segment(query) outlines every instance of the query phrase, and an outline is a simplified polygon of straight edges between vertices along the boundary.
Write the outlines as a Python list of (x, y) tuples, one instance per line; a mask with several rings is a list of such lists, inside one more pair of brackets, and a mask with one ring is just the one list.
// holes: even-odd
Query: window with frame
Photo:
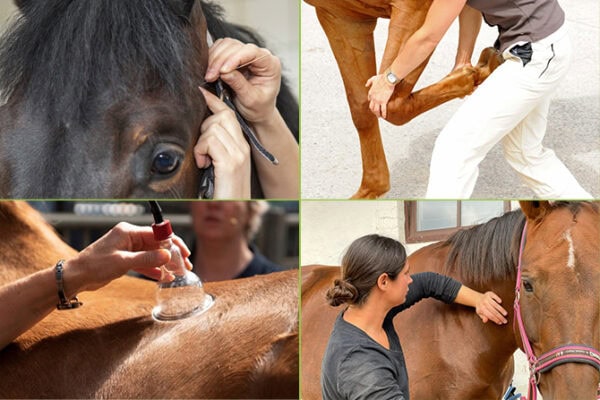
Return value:
[(501, 215), (510, 210), (510, 201), (405, 201), (405, 234), (407, 243), (414, 243), (443, 240), (461, 228), (479, 224)]

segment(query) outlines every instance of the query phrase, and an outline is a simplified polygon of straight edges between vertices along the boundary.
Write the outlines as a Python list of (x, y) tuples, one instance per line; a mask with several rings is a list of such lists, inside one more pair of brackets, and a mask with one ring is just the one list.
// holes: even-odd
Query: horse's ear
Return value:
[(177, 15), (186, 19), (190, 16), (195, 0), (168, 0), (168, 2), (171, 6)]
[(550, 210), (552, 208), (551, 204), (547, 201), (519, 201), (520, 206), (522, 211), (528, 220), (535, 221), (542, 219)]
[(17, 6), (22, 14), (26, 14), (26, 12), (31, 6), (35, 1), (36, 0), (14, 0), (15, 5)]

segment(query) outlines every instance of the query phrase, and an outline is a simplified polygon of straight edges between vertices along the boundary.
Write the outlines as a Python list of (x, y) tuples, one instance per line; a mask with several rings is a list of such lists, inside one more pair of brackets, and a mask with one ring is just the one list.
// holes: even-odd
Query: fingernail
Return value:
[(213, 78), (215, 75), (216, 77), (217, 71), (215, 69), (211, 68), (210, 68), (206, 71), (205, 75), (205, 79), (208, 79), (206, 80)]

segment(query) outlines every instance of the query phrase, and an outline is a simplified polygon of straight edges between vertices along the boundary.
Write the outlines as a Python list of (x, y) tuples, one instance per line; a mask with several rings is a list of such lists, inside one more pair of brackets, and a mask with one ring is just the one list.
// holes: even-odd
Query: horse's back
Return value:
[(241, 396), (290, 398), (297, 397), (298, 379), (297, 271), (287, 271), (246, 279), (205, 284), (206, 291), (215, 296), (215, 305), (205, 313), (175, 322), (156, 322), (150, 316), (156, 289), (154, 282), (124, 276), (96, 292), (82, 293), (80, 297), (84, 304), (80, 309), (54, 312), (26, 335), (0, 352), (0, 373), (5, 377), (0, 384), (0, 396), (5, 397), (69, 397), (74, 398), (97, 397), (235, 397)]

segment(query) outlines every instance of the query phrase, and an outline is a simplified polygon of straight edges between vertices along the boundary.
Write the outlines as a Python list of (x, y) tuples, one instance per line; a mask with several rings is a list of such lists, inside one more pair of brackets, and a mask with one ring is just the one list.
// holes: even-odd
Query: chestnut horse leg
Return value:
[(372, 76), (376, 74), (376, 66), (373, 33), (377, 19), (373, 17), (352, 17), (335, 15), (323, 8), (316, 6), (316, 12), (320, 23), (327, 36), (341, 74), (354, 125), (358, 131), (361, 149), (362, 167), (363, 172), (361, 184), (359, 189), (352, 198), (376, 198), (387, 192), (390, 188), (389, 177), (389, 171), (386, 160), (377, 119), (369, 110), (367, 96), (368, 90), (365, 86), (366, 81)]
[[(413, 89), (429, 60), (429, 57), (397, 85), (388, 105), (387, 121), (395, 125), (403, 125), (415, 117), (450, 100), (468, 95), (503, 61), (499, 53), (494, 48), (487, 48), (482, 51), (478, 64), (474, 67), (465, 67), (454, 71), (438, 82), (413, 93)], [(431, 2), (424, 3), (402, 2), (392, 7), (388, 38), (384, 55), (382, 60), (380, 72), (388, 68), (391, 64), (401, 48), (411, 35), (423, 24)]]

